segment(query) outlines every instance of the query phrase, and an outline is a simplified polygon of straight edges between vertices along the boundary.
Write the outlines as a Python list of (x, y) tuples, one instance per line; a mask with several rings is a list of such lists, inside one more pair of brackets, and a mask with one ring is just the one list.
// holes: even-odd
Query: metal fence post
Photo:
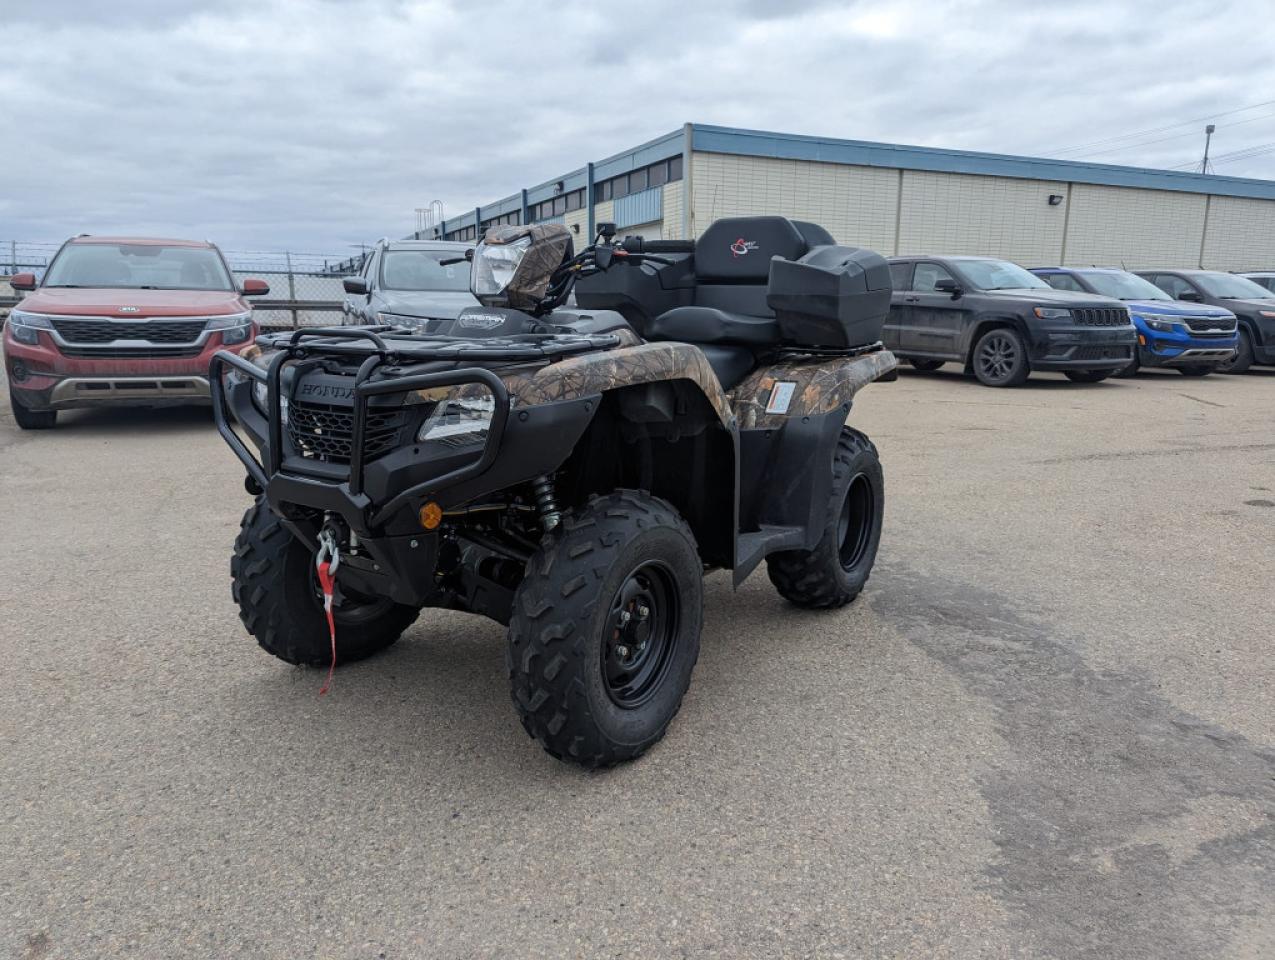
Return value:
[(291, 310), (293, 329), (299, 328), (299, 319), (298, 312), (296, 308), (296, 297), (295, 282), (292, 267), (290, 252), (285, 252), (285, 256), (287, 271), (289, 299), (293, 305)]

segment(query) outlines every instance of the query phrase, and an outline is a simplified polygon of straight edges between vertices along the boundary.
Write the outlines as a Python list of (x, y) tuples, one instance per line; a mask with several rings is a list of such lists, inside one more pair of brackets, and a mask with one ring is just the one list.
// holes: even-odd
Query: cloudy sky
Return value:
[(0, 163), (0, 240), (56, 240), (83, 231), (211, 237), (230, 250), (292, 250), (346, 256), (356, 243), (412, 230), (415, 208), (440, 198), (450, 214), (460, 212), (694, 121), (819, 135), (1158, 166), (1190, 164), (1200, 155), (1204, 120), (1214, 118), (1217, 173), (1275, 179), (1275, 71), (1267, 2), (1133, 0), (1049, 4), (917, 0), (586, 3), (290, 0), (48, 0), (6, 4), (0, 99), (6, 113)]

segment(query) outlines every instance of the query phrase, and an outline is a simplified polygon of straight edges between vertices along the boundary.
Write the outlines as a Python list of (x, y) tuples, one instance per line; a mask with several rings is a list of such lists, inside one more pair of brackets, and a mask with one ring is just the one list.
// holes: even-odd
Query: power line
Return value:
[[(1094, 157), (1121, 151), (1141, 148), (1157, 144), (1185, 138), (1198, 136), (1199, 130), (1191, 130), (1185, 132), (1147, 141), (1121, 145), (1102, 150), (1086, 152), (1070, 159), (1078, 159), (1084, 157)], [(1216, 125), (1217, 129), (1229, 128), (1275, 117), (1275, 111), (1232, 123)]]
[(1275, 100), (1269, 100), (1226, 111), (1212, 114), (1155, 128), (1098, 139), (1045, 152), (1050, 156), (1058, 156), (1079, 151), (1084, 152), (1087, 148), (1117, 141), (1137, 138), (1152, 135), (1177, 128), (1200, 123), (1221, 117), (1228, 116), (1254, 109), (1275, 104)]
[[(1236, 161), (1264, 155), (1275, 151), (1275, 143), (1267, 143), (1252, 146), (1223, 154), (1212, 156), (1209, 161), (1210, 165)], [(1193, 162), (1175, 165), (1166, 169), (1186, 169), (1199, 166), (1198, 160)]]

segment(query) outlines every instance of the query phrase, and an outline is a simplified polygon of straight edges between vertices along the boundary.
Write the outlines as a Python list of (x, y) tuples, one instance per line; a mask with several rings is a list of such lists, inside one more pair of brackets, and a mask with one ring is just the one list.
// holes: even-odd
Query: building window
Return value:
[(628, 195), (629, 191), (629, 174), (623, 174), (612, 179), (611, 183), (613, 187), (612, 194), (613, 198), (618, 199)]
[(629, 176), (629, 192), (634, 194), (648, 188), (648, 168), (644, 168), (634, 171)]
[(683, 157), (680, 155), (672, 158), (668, 161), (669, 169), (669, 180), (670, 182), (683, 180)]
[(612, 180), (607, 180), (595, 185), (595, 200), (598, 202), (604, 202), (612, 199)]
[(669, 176), (669, 168), (667, 162), (662, 162), (649, 167), (649, 185), (652, 187), (658, 186), (668, 182)]

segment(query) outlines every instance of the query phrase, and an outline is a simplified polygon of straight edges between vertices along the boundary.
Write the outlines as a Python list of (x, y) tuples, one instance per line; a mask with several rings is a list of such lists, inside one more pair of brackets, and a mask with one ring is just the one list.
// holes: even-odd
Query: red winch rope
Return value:
[(327, 694), (331, 687), (336, 663), (336, 647), (335, 624), (333, 610), (333, 599), (335, 580), (330, 561), (320, 560), (317, 564), (317, 573), (320, 585), (324, 598), (324, 607), (329, 629), (331, 649), (331, 660), (327, 677), (319, 693), (320, 697)]

